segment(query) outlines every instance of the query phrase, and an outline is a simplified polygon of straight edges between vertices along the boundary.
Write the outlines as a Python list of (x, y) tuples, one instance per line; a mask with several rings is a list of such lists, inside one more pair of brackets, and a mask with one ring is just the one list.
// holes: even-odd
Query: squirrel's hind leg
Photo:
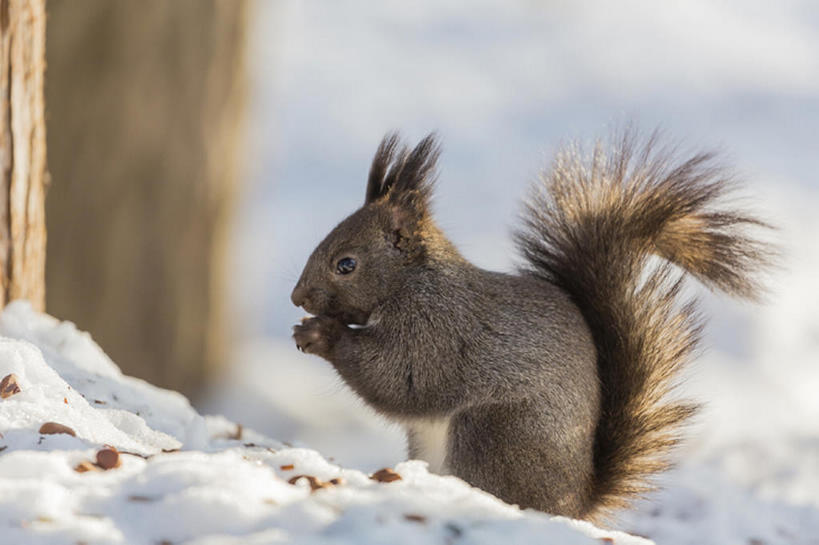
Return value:
[(569, 434), (564, 422), (559, 429), (553, 429), (556, 418), (536, 401), (525, 401), (513, 404), (499, 404), (468, 409), (453, 417), (450, 424), (450, 449), (447, 461), (451, 473), (511, 504), (516, 504), (523, 508), (532, 508), (553, 514), (581, 518), (586, 512), (593, 472), (591, 429)]

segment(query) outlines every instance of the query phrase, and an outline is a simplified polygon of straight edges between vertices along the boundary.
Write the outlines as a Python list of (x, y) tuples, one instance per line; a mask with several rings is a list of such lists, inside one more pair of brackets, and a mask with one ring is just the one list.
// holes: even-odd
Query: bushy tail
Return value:
[(656, 135), (641, 144), (631, 131), (606, 144), (600, 144), (585, 158), (577, 148), (560, 153), (527, 204), (524, 229), (517, 234), (517, 242), (533, 272), (562, 287), (576, 302), (588, 323), (597, 346), (602, 402), (595, 447), (595, 476), (588, 508), (590, 519), (625, 505), (652, 488), (647, 477), (668, 467), (668, 452), (679, 440), (680, 427), (696, 410), (696, 405), (669, 399), (678, 373), (698, 345), (701, 323), (694, 300), (681, 301), (682, 276), (670, 264), (675, 264), (709, 286), (745, 298), (756, 298), (761, 290), (753, 275), (768, 264), (771, 253), (766, 245), (748, 236), (746, 228), (766, 226), (749, 215), (719, 207), (733, 184), (710, 154), (700, 154), (684, 161), (677, 161), (669, 150), (658, 148)]

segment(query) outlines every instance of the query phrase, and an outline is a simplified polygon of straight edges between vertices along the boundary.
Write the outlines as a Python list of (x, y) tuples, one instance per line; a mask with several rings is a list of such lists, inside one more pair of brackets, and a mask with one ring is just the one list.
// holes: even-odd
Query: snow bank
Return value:
[[(199, 545), (288, 543), (321, 544), (514, 543), (551, 543), (566, 545), (611, 542), (625, 545), (651, 543), (623, 533), (601, 531), (590, 524), (517, 509), (453, 477), (441, 477), (428, 473), (424, 464), (413, 460), (396, 465), (395, 470), (403, 479), (382, 483), (359, 471), (336, 466), (313, 450), (289, 447), (217, 417), (201, 417), (182, 396), (124, 375), (89, 337), (74, 326), (34, 312), (28, 304), (15, 301), (0, 316), (0, 378), (15, 374), (20, 391), (0, 401), (0, 543), (173, 544), (189, 543)], [(107, 470), (89, 464), (105, 446), (119, 449), (121, 466)], [(70, 427), (75, 434), (42, 435), (38, 430), (47, 421)], [(306, 477), (289, 483), (296, 475), (314, 476), (315, 491)], [(84, 463), (89, 470), (81, 473), (76, 468)]]

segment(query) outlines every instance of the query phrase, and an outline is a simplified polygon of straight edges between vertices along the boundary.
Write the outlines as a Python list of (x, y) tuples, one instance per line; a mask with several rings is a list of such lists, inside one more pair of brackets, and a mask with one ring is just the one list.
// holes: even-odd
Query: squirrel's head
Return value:
[(433, 135), (426, 136), (413, 150), (399, 146), (399, 136), (390, 133), (382, 141), (373, 160), (369, 175), (364, 205), (340, 223), (313, 251), (291, 296), (293, 303), (312, 314), (334, 316), (349, 324), (365, 324), (373, 310), (400, 285), (410, 271), (427, 265), (435, 258), (457, 258), (457, 253), (434, 224), (429, 211), (429, 203), (434, 182), (439, 148)]

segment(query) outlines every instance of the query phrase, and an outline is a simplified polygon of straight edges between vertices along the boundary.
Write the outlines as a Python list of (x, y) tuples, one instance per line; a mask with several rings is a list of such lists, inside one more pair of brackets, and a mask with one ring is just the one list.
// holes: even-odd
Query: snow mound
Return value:
[[(123, 375), (91, 338), (68, 323), (34, 312), (27, 303), (14, 302), (0, 316), (0, 378), (14, 373), (20, 391), (0, 400), (0, 543), (172, 544), (209, 545), (287, 543), (311, 544), (440, 543), (477, 544), (553, 543), (563, 545), (602, 543), (649, 544), (645, 539), (599, 529), (588, 523), (517, 509), (453, 477), (443, 477), (428, 473), (425, 463), (410, 461), (395, 466), (401, 480), (380, 482), (361, 472), (336, 466), (313, 450), (290, 447), (240, 427), (221, 417), (201, 417), (182, 396)], [(94, 464), (98, 450), (112, 447), (119, 450), (120, 466), (106, 470)], [(40, 427), (48, 421), (70, 427), (76, 435), (39, 433)]]

